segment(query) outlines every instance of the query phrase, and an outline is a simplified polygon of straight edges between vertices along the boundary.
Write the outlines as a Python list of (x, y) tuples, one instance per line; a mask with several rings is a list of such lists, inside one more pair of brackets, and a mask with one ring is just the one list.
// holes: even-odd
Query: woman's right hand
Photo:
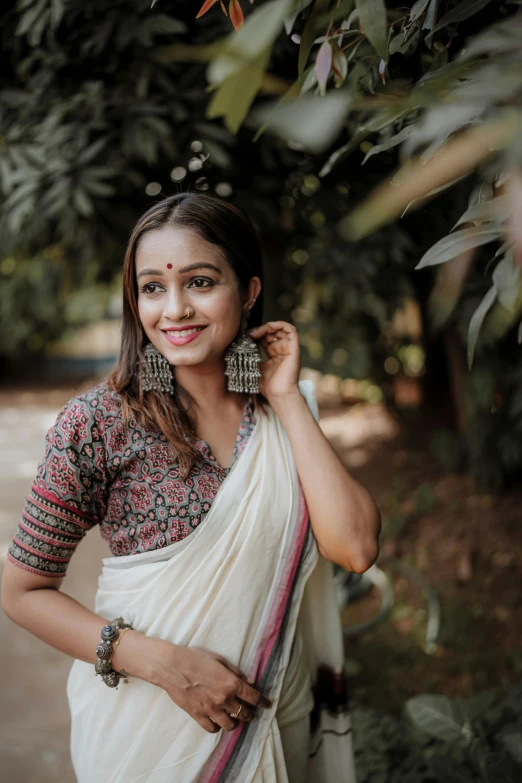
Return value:
[[(153, 664), (153, 672), (149, 680), (164, 689), (178, 706), (184, 710), (202, 726), (208, 733), (216, 733), (221, 727), (226, 731), (233, 731), (240, 721), (250, 721), (256, 717), (256, 708), (266, 709), (271, 707), (271, 702), (258, 690), (250, 685), (245, 675), (237, 667), (222, 656), (198, 647), (180, 647), (167, 641), (150, 639), (151, 645), (149, 650)], [(236, 713), (241, 705), (241, 713), (238, 719), (230, 717), (230, 713)]]

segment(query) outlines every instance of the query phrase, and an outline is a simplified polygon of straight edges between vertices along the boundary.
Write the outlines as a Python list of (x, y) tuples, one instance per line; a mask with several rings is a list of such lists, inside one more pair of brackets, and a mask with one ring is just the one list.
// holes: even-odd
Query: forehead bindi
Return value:
[(136, 249), (136, 270), (138, 274), (145, 268), (166, 271), (181, 272), (198, 260), (204, 265), (208, 263), (218, 267), (222, 274), (226, 274), (227, 265), (221, 250), (216, 246), (207, 242), (191, 229), (168, 226), (146, 232), (140, 239)]

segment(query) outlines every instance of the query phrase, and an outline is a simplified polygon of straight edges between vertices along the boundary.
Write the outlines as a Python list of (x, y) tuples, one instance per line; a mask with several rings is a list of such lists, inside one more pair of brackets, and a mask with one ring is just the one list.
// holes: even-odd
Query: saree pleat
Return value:
[[(159, 687), (134, 678), (114, 691), (94, 676), (93, 665), (75, 660), (70, 673), (67, 690), (71, 715), (71, 756), (79, 783), (172, 783), (289, 783), (280, 728), (310, 715), (310, 745), (301, 749), (310, 755), (305, 783), (354, 783), (350, 728), (342, 670), (343, 644), (331, 565), (319, 555), (289, 441), (272, 408), (260, 413), (247, 445), (220, 488), (207, 515), (198, 528), (186, 538), (165, 548), (136, 555), (104, 558), (95, 601), (95, 611), (108, 619), (122, 615), (137, 631), (184, 646), (200, 647), (221, 655), (239, 667), (274, 704), (251, 722), (242, 723), (232, 732), (208, 733)], [(301, 389), (317, 416), (309, 382), (300, 382)]]

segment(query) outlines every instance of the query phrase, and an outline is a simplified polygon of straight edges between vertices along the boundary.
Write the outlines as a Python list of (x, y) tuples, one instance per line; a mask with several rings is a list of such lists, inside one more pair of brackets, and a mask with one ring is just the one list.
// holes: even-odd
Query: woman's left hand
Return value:
[(246, 331), (250, 336), (262, 345), (269, 357), (258, 366), (261, 372), (260, 391), (271, 403), (282, 397), (299, 393), (298, 383), (300, 366), (300, 349), (297, 331), (294, 326), (287, 322), (281, 321), (271, 321)]

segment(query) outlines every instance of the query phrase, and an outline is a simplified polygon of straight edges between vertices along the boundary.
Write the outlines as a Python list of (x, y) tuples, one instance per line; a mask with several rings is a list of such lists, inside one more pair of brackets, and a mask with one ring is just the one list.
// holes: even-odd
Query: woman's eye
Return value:
[(144, 285), (140, 288), (140, 292), (148, 294), (152, 294), (156, 292), (155, 290), (149, 290), (152, 289), (156, 289), (159, 285), (155, 283), (149, 283)]
[(214, 281), (212, 279), (199, 277), (200, 278), (194, 278), (190, 281), (189, 288), (193, 283), (193, 287), (200, 288), (206, 288), (210, 287), (214, 285)]

